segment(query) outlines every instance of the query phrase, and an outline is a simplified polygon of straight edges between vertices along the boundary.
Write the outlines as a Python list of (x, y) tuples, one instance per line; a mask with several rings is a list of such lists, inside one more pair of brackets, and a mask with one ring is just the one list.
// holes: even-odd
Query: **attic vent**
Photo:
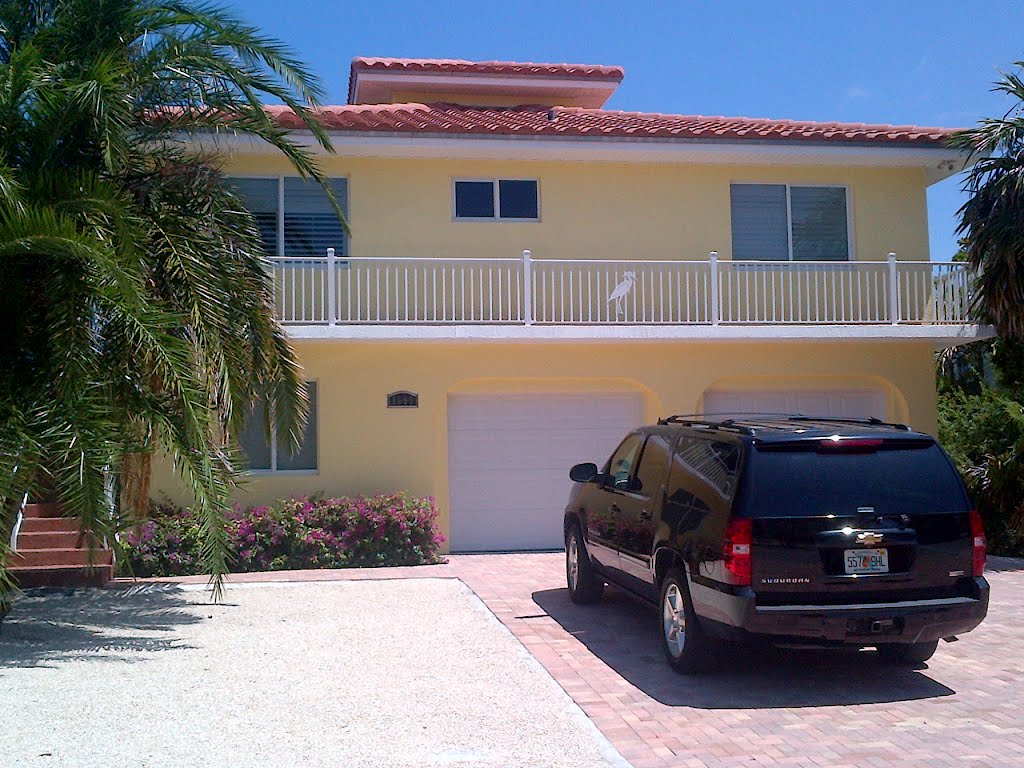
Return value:
[(419, 402), (419, 397), (416, 393), (405, 391), (398, 391), (392, 393), (387, 396), (387, 408), (418, 408)]

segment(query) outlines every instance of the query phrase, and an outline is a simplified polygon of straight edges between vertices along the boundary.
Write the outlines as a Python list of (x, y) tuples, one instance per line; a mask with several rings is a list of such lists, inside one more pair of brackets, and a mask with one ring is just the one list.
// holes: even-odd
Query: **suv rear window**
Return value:
[(959, 477), (937, 444), (930, 442), (888, 442), (875, 449), (856, 451), (817, 450), (817, 441), (810, 444), (767, 444), (751, 448), (743, 483), (744, 514), (749, 517), (793, 517), (856, 514), (858, 507), (873, 507), (877, 514), (912, 514), (968, 511), (969, 503)]

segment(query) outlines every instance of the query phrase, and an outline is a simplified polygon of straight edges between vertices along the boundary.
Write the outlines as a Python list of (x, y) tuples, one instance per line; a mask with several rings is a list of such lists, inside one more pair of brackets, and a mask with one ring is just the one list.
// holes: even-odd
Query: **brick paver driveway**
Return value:
[(418, 568), (245, 575), (246, 580), (437, 577), (451, 576), (463, 579), (559, 682), (634, 767), (827, 766), (831, 768), (970, 767), (1011, 768), (1024, 765), (1024, 636), (1017, 630), (1024, 616), (1024, 562), (995, 560), (989, 571), (993, 598), (987, 622), (955, 644), (943, 644), (928, 665), (916, 670), (882, 665), (871, 652), (757, 651), (739, 655), (720, 671), (687, 678), (674, 674), (662, 660), (655, 613), (610, 588), (600, 606), (572, 605), (565, 590), (562, 554), (512, 555), (453, 556), (449, 565)]

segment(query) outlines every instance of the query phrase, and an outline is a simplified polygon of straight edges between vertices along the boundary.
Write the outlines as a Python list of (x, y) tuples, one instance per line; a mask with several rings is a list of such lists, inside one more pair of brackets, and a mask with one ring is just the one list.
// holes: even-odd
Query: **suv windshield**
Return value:
[(937, 444), (928, 442), (914, 443), (890, 443), (869, 451), (832, 451), (827, 448), (817, 450), (817, 443), (768, 444), (751, 448), (744, 483), (745, 515), (749, 517), (793, 517), (855, 514), (859, 507), (872, 507), (877, 514), (912, 514), (968, 511), (969, 503), (959, 477)]

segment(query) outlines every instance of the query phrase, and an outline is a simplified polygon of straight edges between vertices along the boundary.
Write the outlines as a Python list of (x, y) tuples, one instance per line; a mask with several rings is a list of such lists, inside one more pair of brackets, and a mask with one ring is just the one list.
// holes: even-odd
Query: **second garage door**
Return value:
[(562, 516), (571, 484), (566, 474), (573, 464), (586, 461), (603, 462), (629, 430), (643, 423), (642, 399), (639, 394), (563, 394), (551, 395), (451, 396), (448, 405), (449, 469), (451, 550), (455, 552), (554, 549), (563, 546)]
[(732, 390), (711, 390), (704, 394), (704, 412), (710, 414), (796, 414), (856, 418), (886, 418), (885, 396), (880, 390), (865, 388), (844, 390), (766, 390), (754, 391)]

